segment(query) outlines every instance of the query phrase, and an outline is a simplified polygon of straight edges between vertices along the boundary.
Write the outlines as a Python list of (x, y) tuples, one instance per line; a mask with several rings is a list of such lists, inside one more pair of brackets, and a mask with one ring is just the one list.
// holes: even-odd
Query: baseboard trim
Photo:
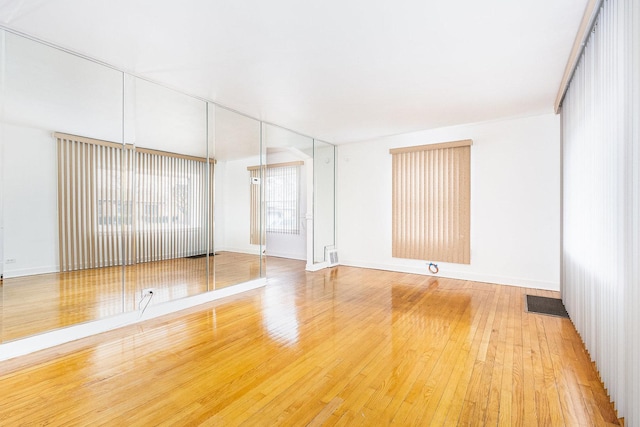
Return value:
[(58, 266), (39, 267), (11, 270), (7, 269), (5, 263), (3, 274), (4, 279), (8, 279), (21, 277), (25, 276), (45, 274), (56, 273), (60, 271)]
[(259, 246), (256, 245), (255, 248), (231, 248), (233, 247), (225, 248), (216, 248), (215, 253), (224, 252), (230, 252), (246, 254), (251, 255), (260, 255), (260, 251)]
[(313, 272), (318, 271), (322, 269), (330, 267), (330, 263), (328, 261), (324, 261), (322, 262), (311, 264), (307, 264), (305, 268), (306, 271)]
[(293, 259), (295, 260), (306, 261), (306, 257), (298, 254), (290, 253), (274, 252), (267, 249), (265, 253), (267, 257), (271, 256), (281, 258)]
[(560, 291), (560, 287), (559, 283), (547, 282), (523, 278), (494, 275), (489, 275), (450, 270), (441, 263), (439, 273), (436, 275), (429, 273), (426, 262), (423, 267), (398, 265), (394, 264), (380, 264), (355, 260), (341, 259), (340, 263), (341, 265), (398, 272), (431, 276), (438, 276), (447, 278), (505, 285), (554, 291)]

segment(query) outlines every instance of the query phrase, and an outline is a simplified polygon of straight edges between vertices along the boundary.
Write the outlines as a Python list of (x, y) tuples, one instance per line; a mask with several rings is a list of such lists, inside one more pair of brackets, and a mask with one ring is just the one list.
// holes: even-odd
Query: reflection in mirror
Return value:
[[(2, 260), (2, 342), (119, 313), (123, 310), (121, 250), (118, 234), (110, 235), (119, 225), (110, 222), (117, 216), (112, 213), (119, 208), (119, 175), (117, 151), (122, 142), (122, 73), (89, 61), (10, 33), (2, 32), (3, 64), (0, 130), (2, 158), (0, 168), (2, 176)], [(81, 135), (86, 140), (111, 141), (110, 146), (101, 145), (99, 149), (87, 149), (81, 139), (71, 135)], [(100, 208), (100, 197), (105, 194), (109, 190), (108, 203)], [(94, 163), (99, 157), (110, 163)], [(97, 254), (109, 254), (98, 261)], [(104, 232), (107, 222), (110, 232)]]
[(215, 275), (215, 289), (221, 288), (259, 278), (264, 276), (264, 267), (262, 261), (263, 228), (261, 171), (264, 160), (261, 149), (261, 126), (260, 122), (221, 107), (210, 105), (215, 115), (215, 161), (214, 244), (214, 256), (209, 259)]
[[(4, 171), (5, 169), (3, 156), (4, 148), (4, 124), (5, 120), (4, 113), (4, 104), (5, 100), (4, 89), (4, 83), (5, 79), (4, 72), (4, 65), (0, 65), (0, 344), (4, 341), (3, 331), (4, 331), (3, 323), (4, 315), (4, 252), (4, 210), (3, 206), (4, 196)], [(0, 64), (5, 64), (5, 39), (6, 35), (5, 31), (0, 29)]]
[(335, 246), (335, 146), (315, 139), (314, 144), (314, 252), (313, 258), (316, 263), (325, 261), (329, 261), (327, 251)]
[(4, 177), (5, 173), (4, 156), (4, 121), (5, 123), (4, 110), (5, 99), (4, 88), (5, 73), (4, 71), (6, 62), (5, 57), (5, 42), (6, 34), (4, 30), (0, 29), (0, 344), (5, 340), (4, 335), (4, 192)]
[(189, 296), (207, 291), (207, 256), (208, 252), (207, 217), (209, 206), (209, 168), (214, 166), (207, 160), (207, 106), (205, 102), (147, 81), (126, 75), (125, 84), (125, 178), (123, 225), (123, 240), (127, 265), (125, 278), (126, 294), (125, 311), (142, 310), (149, 305)]
[[(313, 262), (309, 249), (313, 238), (312, 231), (313, 224), (311, 217), (312, 205), (313, 183), (313, 139), (273, 125), (265, 124), (263, 138), (267, 153), (267, 167), (265, 173), (266, 254), (270, 257), (276, 257)], [(304, 269), (304, 264), (300, 264), (300, 269)]]
[[(334, 244), (334, 147), (248, 117), (162, 87), (43, 44), (0, 30), (0, 235), (0, 342), (143, 308), (147, 305), (266, 277), (264, 257), (266, 236), (271, 235), (270, 254), (314, 263), (323, 261), (326, 248)], [(276, 167), (268, 174), (266, 147), (272, 164), (291, 163), (292, 168)]]

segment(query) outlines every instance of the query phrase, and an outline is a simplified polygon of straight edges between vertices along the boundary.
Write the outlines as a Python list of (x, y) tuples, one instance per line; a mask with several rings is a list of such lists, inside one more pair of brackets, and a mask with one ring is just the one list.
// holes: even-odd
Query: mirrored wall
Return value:
[(215, 132), (215, 174), (214, 178), (215, 198), (213, 223), (214, 231), (213, 255), (210, 262), (213, 286), (217, 289), (266, 276), (266, 271), (263, 254), (264, 238), (264, 214), (262, 210), (262, 189), (260, 172), (265, 161), (261, 143), (261, 122), (215, 105), (209, 104), (214, 114)]
[(314, 212), (313, 259), (316, 264), (325, 261), (329, 261), (328, 250), (335, 248), (335, 177), (336, 173), (335, 166), (335, 146), (325, 142), (315, 140), (313, 153), (314, 159), (314, 201), (313, 199)]
[(269, 256), (307, 261), (310, 256), (309, 251), (313, 236), (312, 214), (313, 210), (313, 139), (273, 125), (264, 125), (263, 141), (267, 151), (264, 188), (265, 194), (266, 254)]
[(324, 261), (326, 247), (334, 245), (334, 147), (133, 76), (120, 71), (0, 29), (0, 272), (3, 277), (0, 290), (0, 343), (64, 327), (144, 309), (148, 306), (267, 277), (267, 255), (303, 260), (310, 264)]

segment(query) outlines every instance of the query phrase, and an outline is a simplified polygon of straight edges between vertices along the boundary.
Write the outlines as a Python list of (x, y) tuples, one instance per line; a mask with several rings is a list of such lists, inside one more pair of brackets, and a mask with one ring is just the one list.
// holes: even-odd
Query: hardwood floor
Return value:
[(260, 277), (260, 256), (230, 252), (221, 252), (209, 259), (209, 269), (206, 258), (180, 258), (125, 266), (121, 266), (28, 276), (5, 279), (0, 287), (0, 341), (8, 341), (75, 324), (136, 310), (141, 299), (141, 290), (153, 287), (156, 291), (151, 303), (155, 304), (237, 284)]
[(616, 425), (616, 415), (570, 320), (533, 314), (524, 311), (524, 294), (558, 296), (553, 292), (339, 266), (313, 273), (304, 272), (302, 262), (268, 258), (269, 285), (247, 293), (0, 364), (0, 425), (268, 425), (517, 425), (566, 426)]

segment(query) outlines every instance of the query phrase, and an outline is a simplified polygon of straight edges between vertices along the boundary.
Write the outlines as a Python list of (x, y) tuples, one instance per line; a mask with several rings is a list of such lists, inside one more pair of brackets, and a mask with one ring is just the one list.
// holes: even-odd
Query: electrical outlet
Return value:
[(144, 298), (148, 296), (153, 296), (156, 292), (155, 288), (143, 288), (141, 292), (141, 297)]

